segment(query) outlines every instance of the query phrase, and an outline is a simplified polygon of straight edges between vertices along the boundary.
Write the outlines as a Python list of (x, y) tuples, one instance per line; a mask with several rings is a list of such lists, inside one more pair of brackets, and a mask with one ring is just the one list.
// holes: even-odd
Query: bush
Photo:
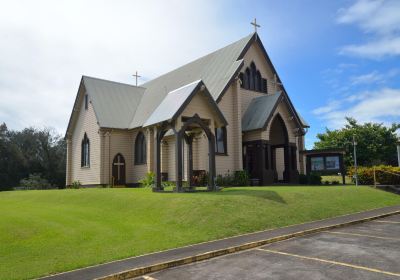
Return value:
[(81, 188), (81, 183), (78, 179), (77, 181), (73, 181), (70, 187), (72, 189), (77, 189)]
[(35, 173), (34, 174), (30, 174), (28, 178), (25, 178), (20, 181), (20, 186), (25, 189), (30, 190), (49, 189), (50, 189), (53, 187), (46, 179), (41, 177), (41, 174)]
[(155, 185), (155, 173), (153, 172), (148, 172), (145, 177), (138, 182), (144, 187), (154, 187)]
[(308, 176), (308, 184), (315, 185), (321, 185), (322, 183), (322, 178), (320, 174), (318, 173), (313, 172), (309, 175)]
[(303, 174), (299, 174), (299, 184), (308, 184), (308, 179), (307, 175)]
[(198, 170), (196, 171), (195, 171), (193, 176), (191, 182), (193, 186), (207, 186), (208, 184), (208, 172), (204, 170)]
[[(322, 183), (322, 178), (320, 174), (315, 172), (310, 173), (312, 174), (307, 175), (303, 174), (299, 174), (299, 183), (302, 184), (307, 185), (305, 184), (312, 185), (321, 185)], [(324, 181), (324, 184), (328, 185), (329, 183), (329, 181)]]
[(249, 175), (247, 171), (243, 170), (240, 171), (235, 171), (234, 175), (232, 174), (228, 171), (229, 172), (224, 175), (217, 175), (216, 180), (216, 185), (219, 186), (248, 186), (249, 184)]
[[(387, 185), (400, 185), (400, 167), (395, 167), (389, 166), (381, 165), (375, 167), (376, 180), (378, 184)], [(357, 170), (358, 176), (358, 180), (359, 184), (364, 185), (374, 185), (374, 167), (358, 167)], [(349, 176), (354, 177), (355, 171), (354, 167), (349, 167), (348, 172)]]

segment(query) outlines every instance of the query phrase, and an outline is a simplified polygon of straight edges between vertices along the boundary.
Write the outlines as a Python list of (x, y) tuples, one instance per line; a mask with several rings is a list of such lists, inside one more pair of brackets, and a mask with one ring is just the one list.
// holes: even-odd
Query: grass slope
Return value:
[(344, 214), (369, 209), (400, 204), (400, 197), (392, 194), (366, 187), (328, 187), (269, 187), (229, 188), (217, 193), (153, 193), (148, 189), (95, 189), (0, 192), (0, 279), (25, 279), (68, 270), (117, 259), (146, 253), (259, 230), (285, 226)]

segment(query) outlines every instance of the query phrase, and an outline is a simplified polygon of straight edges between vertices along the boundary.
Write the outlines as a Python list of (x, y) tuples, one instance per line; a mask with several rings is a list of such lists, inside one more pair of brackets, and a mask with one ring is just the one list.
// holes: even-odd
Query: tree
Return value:
[(398, 139), (397, 140), (396, 130), (400, 128), (400, 124), (393, 123), (389, 128), (380, 123), (371, 123), (359, 124), (354, 118), (346, 118), (347, 123), (343, 128), (335, 130), (326, 129), (326, 132), (317, 135), (319, 141), (314, 143), (314, 149), (342, 148), (346, 148), (345, 163), (348, 167), (349, 166), (354, 164), (352, 149), (353, 149), (352, 141), (354, 135), (357, 142), (357, 160), (359, 165), (369, 166), (381, 164), (392, 165), (396, 164), (397, 160), (396, 155), (396, 146)]
[(18, 185), (23, 178), (28, 178), (33, 174), (39, 174), (53, 186), (58, 187), (65, 187), (65, 182), (66, 147), (64, 139), (53, 130), (48, 128), (42, 129), (30, 128), (26, 128), (21, 131), (16, 131), (8, 130), (6, 124), (1, 124), (0, 129), (0, 190), (6, 190)]

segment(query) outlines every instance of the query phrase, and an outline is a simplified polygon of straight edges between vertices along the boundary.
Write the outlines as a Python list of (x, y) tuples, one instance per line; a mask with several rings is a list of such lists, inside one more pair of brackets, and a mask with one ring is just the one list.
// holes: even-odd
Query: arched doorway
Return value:
[(289, 163), (289, 154), (288, 156), (289, 143), (288, 134), (286, 126), (281, 116), (277, 114), (271, 123), (269, 139), (270, 139), (271, 151), (271, 166), (274, 171), (274, 182), (288, 182), (289, 180), (287, 172)]
[(125, 160), (123, 156), (119, 153), (114, 157), (113, 161), (112, 170), (113, 181), (113, 185), (123, 185), (126, 183), (125, 178)]
[(278, 113), (271, 123), (269, 139), (271, 150), (271, 168), (274, 173), (274, 182), (287, 182), (294, 183), (298, 182), (297, 157), (297, 147), (296, 143), (289, 143), (288, 131), (284, 121), (282, 117)]

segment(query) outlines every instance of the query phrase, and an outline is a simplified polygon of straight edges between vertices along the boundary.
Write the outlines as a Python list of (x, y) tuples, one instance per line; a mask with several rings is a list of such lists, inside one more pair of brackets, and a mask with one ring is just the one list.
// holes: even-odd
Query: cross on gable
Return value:
[(254, 32), (257, 33), (257, 28), (262, 26), (258, 25), (260, 24), (257, 24), (256, 18), (254, 18), (254, 22), (249, 23), (254, 26)]
[(138, 84), (138, 78), (142, 77), (139, 75), (138, 76), (138, 71), (136, 71), (135, 74), (131, 75), (134, 77), (135, 77), (136, 83), (136, 87)]

